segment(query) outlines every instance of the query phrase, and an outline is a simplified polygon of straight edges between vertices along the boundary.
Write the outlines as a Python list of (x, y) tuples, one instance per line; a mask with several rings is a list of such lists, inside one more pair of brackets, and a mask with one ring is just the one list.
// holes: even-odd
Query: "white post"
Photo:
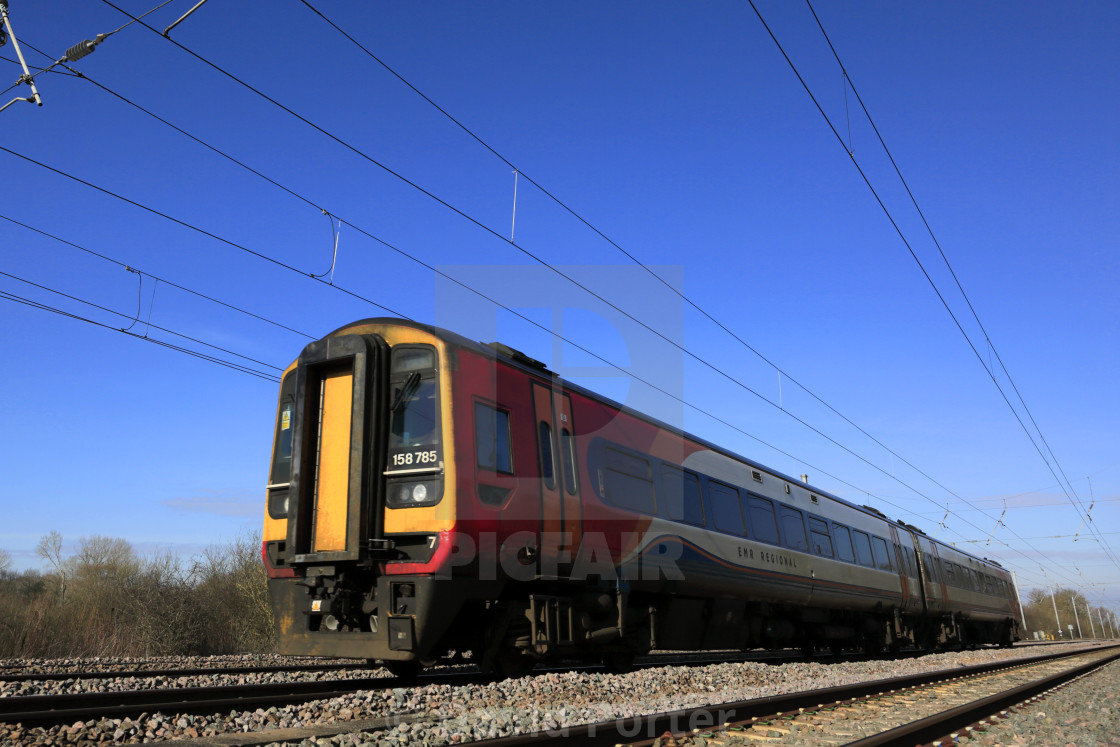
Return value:
[(1051, 587), (1051, 593), (1052, 603), (1055, 615), (1058, 633), (1058, 637), (1062, 639), (1062, 633), (1060, 620), (1058, 614), (1053, 587)]

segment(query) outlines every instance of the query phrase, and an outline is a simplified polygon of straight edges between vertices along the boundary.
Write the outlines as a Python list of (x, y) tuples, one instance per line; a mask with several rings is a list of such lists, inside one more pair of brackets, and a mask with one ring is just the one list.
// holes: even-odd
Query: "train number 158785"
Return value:
[(428, 465), (435, 465), (438, 460), (437, 450), (428, 450), (404, 453), (397, 453), (392, 455), (392, 467), (404, 467), (417, 465), (421, 466)]

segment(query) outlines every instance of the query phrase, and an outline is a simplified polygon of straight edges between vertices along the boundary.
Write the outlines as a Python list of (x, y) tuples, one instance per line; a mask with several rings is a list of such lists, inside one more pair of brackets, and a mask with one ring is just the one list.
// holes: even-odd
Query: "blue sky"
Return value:
[[(778, 469), (884, 511), (1017, 570), (1023, 589), (1053, 582), (1120, 607), (1116, 502), (1120, 501), (1118, 231), (1120, 7), (1113, 3), (814, 3), (814, 8), (993, 343), (990, 348), (876, 138), (806, 4), (758, 1), (758, 9), (844, 141), (836, 137), (748, 3), (311, 3), (520, 170), (513, 170), (297, 0), (258, 4), (210, 0), (170, 36), (332, 135), (320, 132), (136, 23), (72, 65), (98, 84), (51, 73), (36, 78), (44, 106), (17, 103), (1, 112), (0, 291), (95, 320), (96, 326), (0, 298), (0, 375), (7, 425), (0, 433), (0, 542), (20, 567), (38, 567), (34, 545), (43, 534), (123, 536), (139, 549), (190, 553), (259, 525), (276, 394), (276, 384), (115, 331), (204, 350), (166, 329), (226, 349), (207, 353), (274, 375), (309, 341), (351, 320), (389, 313), (346, 292), (479, 339), (502, 339), (578, 381)], [(40, 68), (79, 40), (114, 30), (129, 20), (105, 2), (12, 3), (11, 20), (29, 63)], [(740, 343), (526, 180), (528, 176), (734, 333)], [(122, 101), (143, 107), (302, 196), (298, 199)], [(331, 268), (333, 225), (322, 209), (343, 220), (332, 287), (307, 276)], [(161, 30), (194, 4), (177, 0), (144, 19)], [(974, 354), (898, 234), (920, 259), (977, 350)], [(0, 88), (17, 81), (12, 43), (0, 49)], [(405, 256), (410, 255), (515, 310), (502, 310)], [(1022, 428), (980, 361), (989, 365), (1047, 461)], [(43, 231), (140, 271), (141, 275), (12, 222)], [(577, 280), (625, 315), (532, 259), (530, 253)], [(251, 312), (286, 329), (192, 295), (172, 283)], [(47, 166), (148, 207), (143, 209), (49, 170)], [(894, 228), (853, 164), (854, 158), (899, 227)], [(92, 308), (21, 281), (29, 281), (121, 313)], [(995, 358), (997, 351), (1029, 409), (1028, 415)], [(155, 4), (118, 0), (137, 16)], [(454, 206), (454, 212), (385, 169)], [(1080, 525), (1092, 500), (1092, 531)]]

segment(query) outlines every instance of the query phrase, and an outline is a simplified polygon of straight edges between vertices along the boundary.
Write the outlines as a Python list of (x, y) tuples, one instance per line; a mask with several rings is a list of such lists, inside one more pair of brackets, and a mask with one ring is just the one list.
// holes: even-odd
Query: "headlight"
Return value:
[(289, 504), (289, 495), (287, 485), (282, 488), (269, 488), (267, 503), (269, 516), (274, 519), (279, 519), (286, 518), (288, 514)]
[(440, 482), (433, 480), (424, 480), (420, 481), (407, 481), (394, 483), (389, 486), (387, 505), (392, 508), (400, 508), (433, 505), (439, 501), (442, 492)]

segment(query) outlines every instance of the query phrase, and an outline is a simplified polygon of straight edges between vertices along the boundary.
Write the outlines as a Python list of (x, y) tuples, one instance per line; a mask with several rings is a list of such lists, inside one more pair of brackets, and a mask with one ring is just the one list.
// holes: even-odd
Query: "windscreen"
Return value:
[(393, 348), (391, 383), (389, 390), (391, 407), (389, 445), (389, 471), (438, 466), (440, 437), (438, 374), (435, 349), (426, 346)]

